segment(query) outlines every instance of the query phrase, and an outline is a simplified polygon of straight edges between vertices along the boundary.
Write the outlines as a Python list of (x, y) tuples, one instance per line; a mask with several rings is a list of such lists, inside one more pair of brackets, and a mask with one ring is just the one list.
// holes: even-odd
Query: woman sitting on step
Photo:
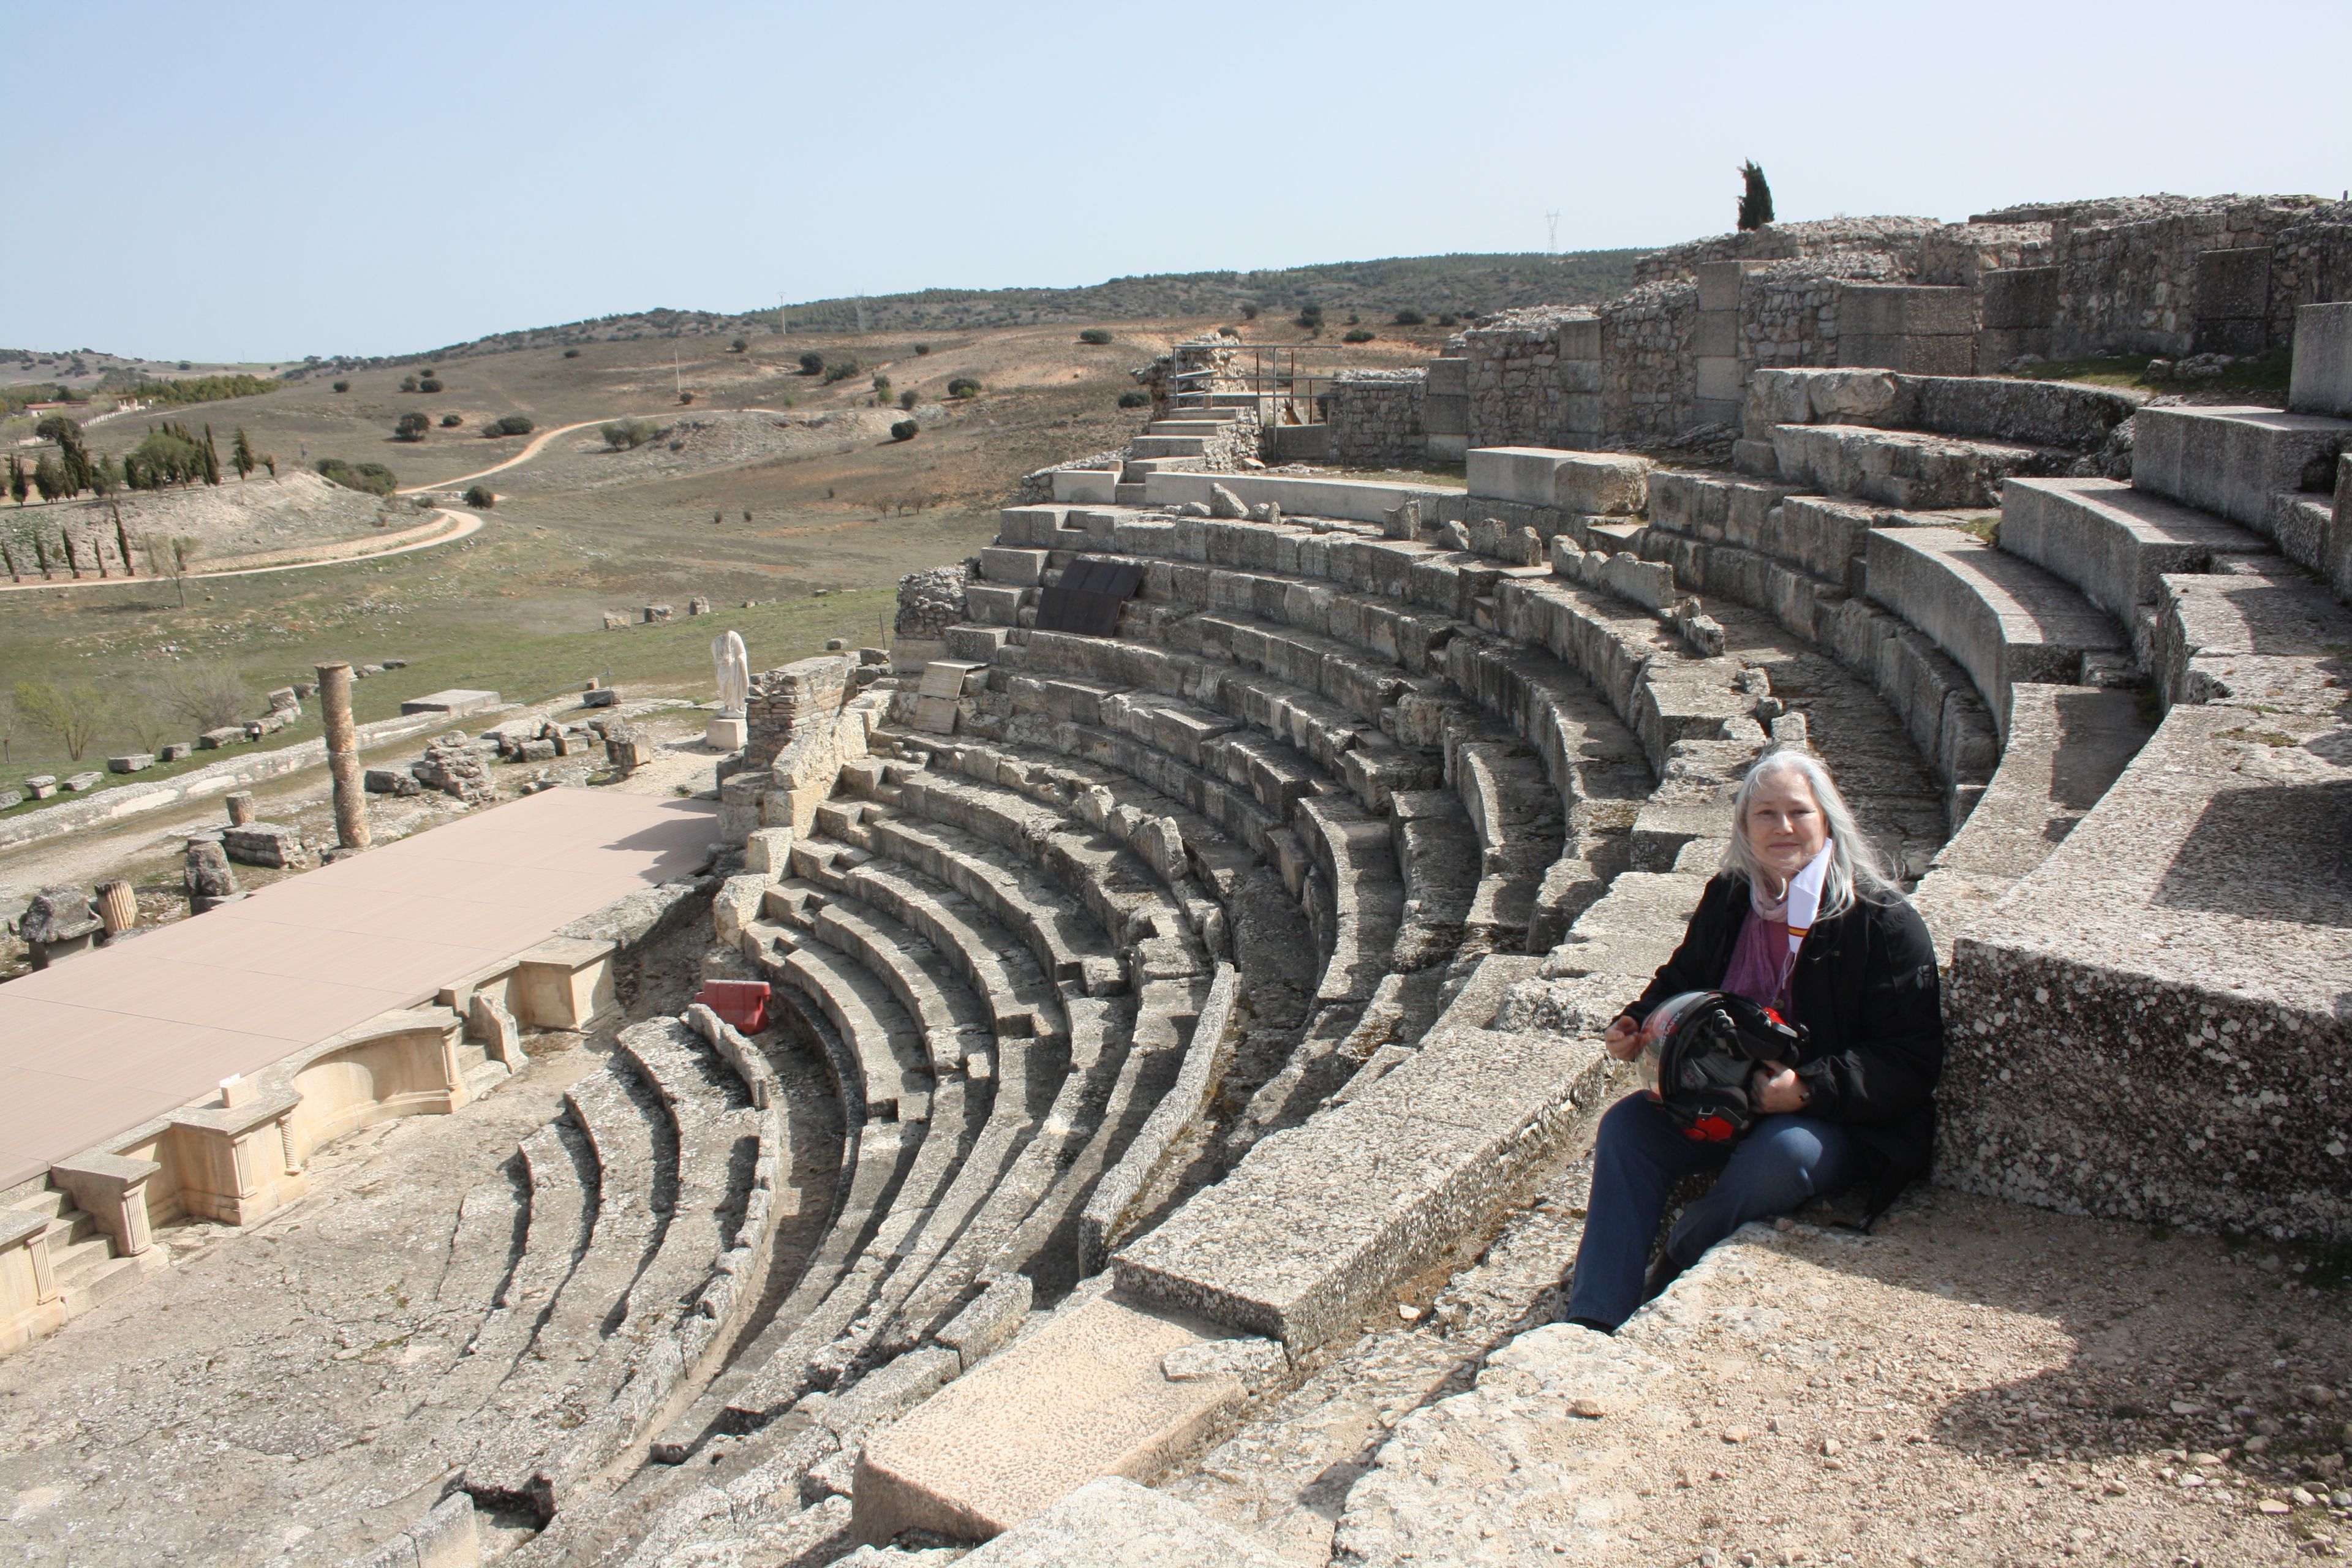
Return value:
[[(1612, 1057), (1633, 1059), (1641, 1024), (1662, 1002), (1681, 993), (1715, 990), (1749, 998), (1806, 1031), (1795, 1060), (1759, 1067), (1748, 1087), (1759, 1120), (1735, 1142), (1692, 1142), (1648, 1091), (1615, 1104), (1600, 1122), (1588, 1210), (1563, 1318), (1610, 1333), (1671, 1279), (1741, 1226), (1866, 1181), (1872, 1219), (1929, 1163), (1943, 1037), (1935, 952), (1923, 921), (1887, 876), (1825, 767), (1809, 754), (1783, 750), (1765, 755), (1750, 769), (1734, 797), (1732, 839), (1674, 955), (1602, 1037)], [(1655, 1269), (1644, 1271), (1671, 1188), (1683, 1177), (1716, 1171), (1713, 1189), (1685, 1208)], [(1790, 915), (1818, 888), (1818, 913), (1792, 943)]]

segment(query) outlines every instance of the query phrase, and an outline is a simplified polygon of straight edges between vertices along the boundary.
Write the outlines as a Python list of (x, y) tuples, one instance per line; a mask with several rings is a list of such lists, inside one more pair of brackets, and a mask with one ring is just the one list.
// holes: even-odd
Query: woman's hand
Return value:
[(1629, 1016), (1621, 1016), (1611, 1024), (1601, 1038), (1604, 1048), (1611, 1057), (1621, 1061), (1631, 1061), (1638, 1053), (1639, 1026)]
[(1761, 1113), (1774, 1114), (1801, 1111), (1810, 1101), (1810, 1091), (1801, 1082), (1793, 1069), (1777, 1062), (1766, 1062), (1759, 1067), (1751, 1078), (1749, 1088), (1751, 1101)]

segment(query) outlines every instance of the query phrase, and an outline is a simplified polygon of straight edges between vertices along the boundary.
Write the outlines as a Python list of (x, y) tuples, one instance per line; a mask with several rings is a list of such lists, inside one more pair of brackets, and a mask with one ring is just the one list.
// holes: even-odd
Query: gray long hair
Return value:
[(1902, 896), (1875, 848), (1861, 831), (1852, 811), (1826, 767), (1815, 757), (1790, 748), (1769, 751), (1752, 765), (1737, 790), (1732, 805), (1733, 833), (1720, 862), (1719, 872), (1769, 883), (1748, 841), (1746, 824), (1752, 800), (1764, 780), (1783, 773), (1796, 773), (1805, 781), (1823, 816), (1832, 851), (1823, 885), (1817, 920), (1826, 921), (1848, 911), (1858, 900), (1882, 904), (1898, 901)]

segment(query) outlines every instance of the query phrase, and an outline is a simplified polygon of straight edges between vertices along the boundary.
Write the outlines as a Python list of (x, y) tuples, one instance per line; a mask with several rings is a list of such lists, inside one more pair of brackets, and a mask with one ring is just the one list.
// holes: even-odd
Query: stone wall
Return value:
[(1917, 248), (1924, 237), (1948, 226), (1927, 217), (1874, 216), (1772, 225), (1761, 229), (1718, 235), (1667, 247), (1636, 261), (1634, 274), (1637, 285), (1665, 279), (1693, 279), (1701, 263), (1727, 260), (1784, 260), (1859, 249), (1885, 251), (1907, 256), (1906, 266), (1916, 266)]
[(2274, 312), (2271, 297), (2275, 245), (2294, 229), (2292, 289), (2314, 289), (2331, 269), (2341, 275), (2345, 239), (2330, 232), (2352, 221), (2352, 205), (2291, 196), (2209, 198), (2156, 198), (2121, 221), (2087, 220), (2079, 214), (2063, 214), (2053, 220), (2050, 260), (2058, 269), (2052, 328), (2051, 357), (2070, 358), (2099, 353), (2257, 353), (2292, 343), (2292, 311)]
[(1698, 289), (1695, 283), (1675, 281), (1646, 284), (1602, 308), (1599, 317), (1598, 382), (1603, 437), (1635, 442), (1674, 435), (1690, 422), (1696, 392), (1695, 342), (1699, 310)]
[(851, 656), (827, 655), (810, 658), (753, 677), (747, 711), (747, 741), (743, 765), (748, 772), (768, 769), (783, 748), (814, 722), (830, 722), (843, 707), (850, 691), (851, 673), (857, 661)]
[(1570, 438), (1575, 431), (1600, 428), (1597, 403), (1589, 410), (1570, 408), (1570, 396), (1590, 398), (1599, 392), (1595, 365), (1593, 385), (1583, 385), (1585, 372), (1561, 369), (1564, 361), (1580, 362), (1596, 356), (1577, 352), (1597, 317), (1588, 307), (1563, 307), (1501, 312), (1461, 334), (1465, 370), (1468, 446), (1530, 445), (1567, 447), (1590, 444)]
[(1328, 429), (1328, 460), (1367, 468), (1423, 461), (1428, 454), (1423, 413), (1430, 377), (1425, 370), (1351, 371), (1332, 381), (1326, 400), (1326, 420)]

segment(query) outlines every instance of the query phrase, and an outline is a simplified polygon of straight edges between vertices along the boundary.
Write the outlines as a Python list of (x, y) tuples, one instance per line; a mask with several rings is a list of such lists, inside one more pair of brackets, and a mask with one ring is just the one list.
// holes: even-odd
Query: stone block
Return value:
[(962, 1560), (971, 1568), (1278, 1568), (1283, 1560), (1181, 1499), (1118, 1475), (1089, 1481), (1033, 1519), (999, 1536)]
[(96, 787), (103, 782), (104, 776), (100, 772), (86, 771), (67, 776), (61, 783), (60, 788), (69, 793), (81, 793)]
[(1601, 323), (1597, 316), (1570, 318), (1561, 322), (1557, 331), (1558, 352), (1561, 360), (1599, 360), (1601, 354)]
[(1903, 284), (1846, 282), (1838, 289), (1840, 335), (1901, 337), (1945, 335), (1973, 336), (1979, 329), (1977, 291), (1968, 289)]
[(220, 727), (201, 732), (194, 742), (199, 749), (217, 749), (230, 744), (243, 742), (247, 737), (242, 724)]
[(140, 772), (154, 765), (156, 759), (152, 753), (136, 752), (108, 758), (107, 767), (109, 772), (125, 774)]
[(1646, 508), (1649, 459), (1626, 454), (1581, 453), (1549, 447), (1491, 447), (1471, 449), (1468, 455), (1468, 492), (1473, 498), (1494, 499), (1591, 515), (1629, 516)]
[(416, 778), (404, 768), (371, 767), (365, 770), (362, 778), (363, 789), (368, 793), (404, 796), (416, 795), (422, 794), (422, 786)]
[(493, 690), (465, 689), (450, 689), (404, 700), (399, 710), (404, 714), (430, 713), (446, 713), (453, 717), (471, 714), (497, 706), (500, 700), (499, 693)]
[(2210, 250), (2197, 256), (2193, 299), (2193, 308), (2201, 339), (2205, 322), (2219, 321), (2268, 321), (2272, 249), (2263, 247)]
[(1982, 327), (1987, 331), (2047, 329), (2052, 325), (2057, 313), (2061, 271), (2056, 266), (1996, 269), (1979, 275)]
[(980, 552), (982, 575), (988, 583), (1020, 587), (1039, 586), (1042, 583), (1049, 553), (1045, 551), (987, 546)]
[(1049, 1323), (990, 1357), (884, 1431), (868, 1437), (856, 1470), (854, 1526), (860, 1541), (886, 1542), (908, 1529), (924, 1529), (967, 1541), (992, 1537), (1036, 1517), (1084, 1483), (1107, 1475), (1154, 1479), (1244, 1393), (1238, 1376), (1178, 1381), (1166, 1377), (1161, 1363), (1171, 1352), (1223, 1336), (1216, 1326), (1188, 1315), (1101, 1296), (1059, 1312)]
[(1755, 262), (1734, 259), (1699, 263), (1696, 269), (1699, 310), (1702, 314), (1715, 312), (1738, 312), (1740, 303), (1740, 292), (1744, 277), (1759, 264)]
[(600, 687), (583, 692), (580, 705), (584, 708), (611, 708), (619, 706), (621, 697), (616, 688)]
[(2289, 399), (2289, 407), (2297, 412), (2352, 419), (2352, 301), (2304, 305), (2296, 312)]
[(223, 831), (222, 847), (228, 858), (244, 864), (274, 868), (295, 867), (300, 863), (302, 841), (295, 829), (283, 825), (257, 821), (229, 827)]
[(1739, 339), (1738, 316), (1735, 311), (1702, 311), (1696, 317), (1691, 352), (1701, 357), (1736, 357)]
[(1019, 616), (1024, 590), (1016, 587), (973, 582), (967, 584), (965, 592), (968, 615), (975, 621), (1010, 627), (1019, 626)]
[(641, 616), (643, 624), (655, 624), (672, 620), (674, 614), (673, 606), (667, 605), (650, 605), (641, 607)]
[(194, 746), (189, 742), (173, 742), (163, 745), (158, 754), (160, 762), (170, 763), (184, 760), (193, 754)]
[(1696, 362), (1696, 397), (1701, 400), (1738, 402), (1742, 395), (1738, 363), (1735, 358), (1701, 356)]
[(23, 781), (26, 793), (32, 800), (42, 800), (50, 798), (58, 793), (58, 782), (55, 775), (30, 775)]

